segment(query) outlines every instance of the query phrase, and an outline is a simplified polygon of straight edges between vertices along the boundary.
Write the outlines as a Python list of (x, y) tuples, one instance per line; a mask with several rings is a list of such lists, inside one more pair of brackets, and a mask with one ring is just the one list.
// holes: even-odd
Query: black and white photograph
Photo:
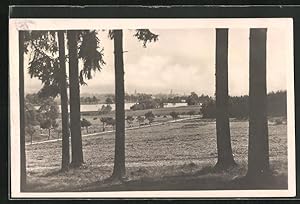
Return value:
[(12, 198), (111, 198), (188, 197), (193, 198), (210, 197), (294, 197), (296, 192), (295, 151), (293, 18), (234, 18), (156, 19), (107, 19), (103, 18), (87, 19), (42, 19), (12, 18), (9, 22), (10, 141), (10, 189)]

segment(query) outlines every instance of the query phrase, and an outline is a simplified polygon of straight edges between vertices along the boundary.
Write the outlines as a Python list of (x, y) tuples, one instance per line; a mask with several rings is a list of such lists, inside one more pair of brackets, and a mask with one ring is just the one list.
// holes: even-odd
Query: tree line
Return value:
[[(287, 114), (287, 100), (286, 91), (278, 91), (276, 92), (272, 92), (267, 95), (267, 115), (271, 117), (286, 116)], [(247, 119), (249, 116), (249, 98), (248, 94), (243, 96), (230, 96), (229, 99), (228, 105), (229, 117), (234, 118)], [(205, 103), (202, 104), (201, 108), (201, 112), (203, 116), (203, 118), (216, 118), (216, 104), (215, 100), (211, 98), (210, 100)]]

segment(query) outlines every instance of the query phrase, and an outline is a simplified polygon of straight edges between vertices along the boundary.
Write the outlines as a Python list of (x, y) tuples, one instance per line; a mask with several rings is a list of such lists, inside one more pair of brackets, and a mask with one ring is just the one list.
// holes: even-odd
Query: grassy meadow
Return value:
[[(167, 190), (236, 189), (240, 189), (230, 184), (231, 180), (245, 175), (247, 169), (248, 135), (248, 122), (234, 119), (230, 121), (233, 154), (238, 165), (229, 171), (223, 172), (211, 172), (210, 170), (217, 161), (216, 132), (215, 120), (186, 116), (185, 120), (162, 123), (162, 124), (126, 130), (126, 163), (127, 179), (122, 183), (112, 183), (107, 179), (112, 175), (114, 152), (114, 132), (109, 132), (83, 137), (84, 165), (78, 169), (72, 169), (68, 172), (60, 172), (61, 158), (61, 141), (55, 141), (26, 145), (27, 167), (29, 191), (40, 191), (44, 192), (51, 191), (100, 191), (123, 190)], [(287, 188), (287, 128), (286, 123), (278, 124), (270, 122), (269, 127), (270, 159), (271, 167), (276, 179), (274, 184), (261, 188)], [(162, 115), (170, 112), (170, 110), (156, 110), (152, 112), (158, 115), (157, 111)], [(133, 112), (145, 114), (141, 111), (126, 111), (127, 116)], [(94, 120), (96, 129), (102, 127), (98, 121), (99, 127)], [(164, 120), (172, 121), (170, 116)]]

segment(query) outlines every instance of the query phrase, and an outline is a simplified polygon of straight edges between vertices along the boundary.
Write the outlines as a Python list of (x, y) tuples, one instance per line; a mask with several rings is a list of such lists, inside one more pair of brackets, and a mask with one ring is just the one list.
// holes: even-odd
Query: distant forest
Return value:
[[(286, 117), (287, 113), (287, 98), (286, 91), (279, 91), (275, 92), (272, 92), (268, 94), (267, 99), (267, 106), (268, 116), (273, 117), (283, 116)], [(245, 96), (238, 96), (230, 97), (229, 100), (229, 117), (234, 118), (248, 118), (249, 112), (249, 98), (246, 94)], [(202, 104), (201, 111), (203, 115), (203, 118), (214, 118), (216, 117), (216, 113), (215, 100), (212, 99), (206, 103)]]
[[(190, 105), (194, 105), (208, 101), (211, 97), (207, 95), (203, 95), (198, 96), (195, 92), (191, 92), (191, 95), (184, 95), (156, 94), (149, 94), (143, 93), (131, 94), (125, 93), (125, 102), (128, 103), (141, 103), (144, 101), (150, 101), (152, 100), (159, 104), (160, 103), (187, 103)], [(80, 104), (100, 104), (98, 103), (105, 104), (111, 104), (115, 103), (115, 98), (114, 94), (102, 94), (104, 95), (96, 94), (92, 94), (88, 96), (81, 96), (80, 99)], [(39, 93), (35, 93), (31, 94), (27, 94), (26, 97), (33, 105), (41, 105), (42, 103), (42, 99)], [(56, 97), (56, 101), (59, 105), (61, 101), (57, 98)]]
[[(203, 115), (203, 118), (215, 118), (216, 115), (215, 98), (203, 94), (199, 96), (193, 91), (189, 96), (180, 96), (156, 95), (140, 93), (136, 94), (125, 94), (125, 102), (137, 103), (130, 108), (133, 110), (140, 110), (158, 108), (163, 108), (165, 103), (179, 103), (184, 102), (188, 105), (201, 105), (200, 111)], [(275, 92), (268, 93), (268, 116), (276, 117), (277, 116), (286, 116), (287, 112), (287, 98), (286, 91), (279, 91)], [(248, 118), (249, 109), (248, 100), (249, 96), (246, 95), (242, 96), (229, 96), (229, 116), (233, 118)], [(115, 99), (114, 94), (102, 96), (100, 100), (97, 96), (90, 96), (80, 97), (81, 104), (96, 104), (100, 103), (109, 104), (113, 104)], [(42, 100), (38, 94), (27, 94), (26, 97), (27, 101), (34, 105), (40, 105)]]

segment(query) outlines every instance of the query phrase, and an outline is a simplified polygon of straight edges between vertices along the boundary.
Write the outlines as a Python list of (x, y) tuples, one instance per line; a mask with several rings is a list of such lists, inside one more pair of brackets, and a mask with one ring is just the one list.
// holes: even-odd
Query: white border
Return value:
[[(10, 107), (10, 130), (11, 136), (10, 140), (11, 148), (11, 173), (11, 197), (14, 198), (78, 198), (97, 198), (101, 197), (118, 198), (122, 197), (127, 198), (140, 198), (151, 197), (162, 198), (166, 197), (179, 198), (187, 197), (191, 198), (208, 197), (290, 197), (296, 196), (295, 145), (295, 127), (294, 104), (294, 71), (293, 38), (293, 20), (290, 18), (257, 18), (235, 19), (231, 18), (225, 19), (176, 19), (172, 19), (9, 19), (9, 65)], [(276, 27), (284, 28), (288, 31), (289, 39), (286, 51), (288, 60), (287, 75), (287, 97), (288, 145), (288, 190), (220, 190), (182, 191), (132, 191), (110, 192), (80, 192), (38, 193), (28, 193), (20, 192), (20, 130), (19, 126), (20, 122), (19, 113), (20, 109), (19, 104), (19, 76), (18, 47), (18, 30), (47, 30), (51, 29), (55, 30), (62, 29), (114, 29), (118, 28), (127, 29), (147, 28), (152, 29), (180, 29), (213, 28), (248, 28), (251, 27), (261, 28)]]

